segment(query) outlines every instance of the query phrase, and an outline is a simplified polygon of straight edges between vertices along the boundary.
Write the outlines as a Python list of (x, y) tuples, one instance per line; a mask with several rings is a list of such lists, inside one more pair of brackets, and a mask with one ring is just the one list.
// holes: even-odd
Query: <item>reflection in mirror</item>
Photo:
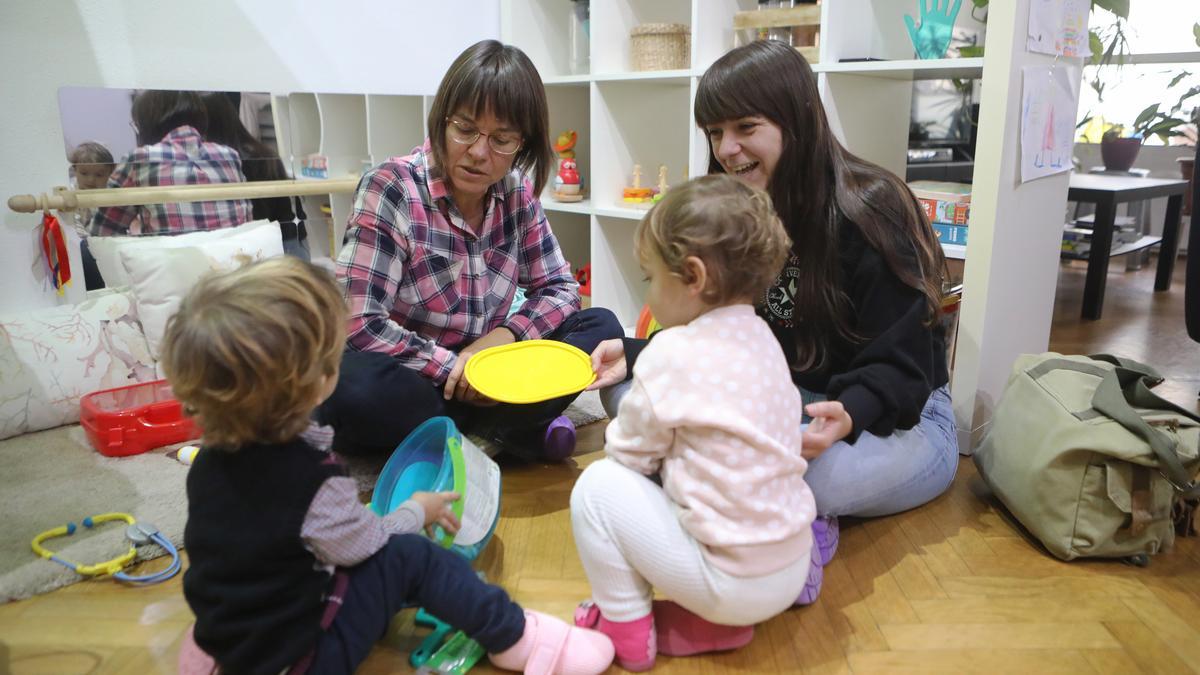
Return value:
[[(62, 88), (59, 95), (70, 178), (77, 189), (214, 184), (290, 178), (289, 173), (277, 150), (270, 95), (257, 93)], [(170, 235), (232, 227), (256, 218), (279, 221), (285, 250), (308, 259), (303, 210), (297, 201), (287, 197), (249, 200), (241, 199), (107, 207), (76, 211), (75, 226), (83, 238), (84, 266), (88, 289), (105, 285), (87, 245), (87, 236)]]

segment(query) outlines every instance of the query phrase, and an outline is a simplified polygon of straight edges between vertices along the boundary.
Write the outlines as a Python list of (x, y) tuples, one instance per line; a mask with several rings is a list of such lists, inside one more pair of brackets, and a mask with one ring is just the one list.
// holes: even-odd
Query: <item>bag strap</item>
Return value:
[[(1159, 460), (1161, 472), (1171, 485), (1185, 497), (1200, 496), (1200, 488), (1182, 465), (1177, 452), (1177, 441), (1151, 427), (1132, 406), (1137, 405), (1144, 408), (1170, 410), (1200, 423), (1200, 417), (1153, 394), (1146, 385), (1143, 374), (1116, 367), (1102, 379), (1093, 396), (1093, 407), (1097, 410), (1120, 424), (1127, 430), (1147, 442)], [(1129, 382), (1126, 386), (1122, 386), (1123, 379)]]
[(1200, 423), (1200, 416), (1162, 398), (1150, 391), (1147, 379), (1156, 385), (1163, 380), (1153, 368), (1131, 360), (1099, 354), (1099, 361), (1122, 364), (1111, 368), (1064, 358), (1047, 359), (1026, 372), (1035, 380), (1055, 370), (1068, 370), (1092, 375), (1102, 379), (1093, 395), (1092, 407), (1097, 412), (1115, 421), (1147, 443), (1158, 458), (1162, 474), (1175, 489), (1185, 497), (1200, 497), (1200, 488), (1182, 465), (1176, 449), (1177, 442), (1149, 425), (1132, 406), (1169, 411)]
[(1104, 353), (1098, 353), (1087, 356), (1092, 360), (1104, 362), (1123, 368), (1127, 370), (1139, 372), (1153, 380), (1153, 383), (1148, 386), (1153, 387), (1161, 384), (1164, 380), (1160, 373), (1153, 367), (1131, 359)]

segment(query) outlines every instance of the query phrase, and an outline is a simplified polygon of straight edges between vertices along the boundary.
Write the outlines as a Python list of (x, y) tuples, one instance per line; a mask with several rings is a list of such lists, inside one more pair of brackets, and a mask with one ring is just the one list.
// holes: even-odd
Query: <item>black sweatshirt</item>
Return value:
[[(949, 382), (944, 332), (939, 325), (925, 326), (926, 302), (923, 293), (902, 283), (887, 266), (881, 255), (867, 244), (856, 226), (843, 220), (839, 255), (843, 281), (842, 288), (849, 298), (854, 317), (849, 326), (866, 340), (854, 343), (831, 335), (826, 365), (819, 370), (804, 372), (793, 370), (793, 381), (801, 388), (841, 402), (853, 421), (853, 431), (844, 440), (852, 445), (864, 429), (878, 436), (888, 436), (898, 429), (912, 429), (920, 420), (920, 414), (931, 392)], [(765, 305), (758, 308), (760, 314), (770, 325), (791, 365), (795, 362), (797, 352), (792, 324), (793, 290), (788, 286), (795, 273), (795, 259), (789, 260), (776, 283), (769, 289)], [(645, 341), (625, 339), (625, 350), (629, 373)]]

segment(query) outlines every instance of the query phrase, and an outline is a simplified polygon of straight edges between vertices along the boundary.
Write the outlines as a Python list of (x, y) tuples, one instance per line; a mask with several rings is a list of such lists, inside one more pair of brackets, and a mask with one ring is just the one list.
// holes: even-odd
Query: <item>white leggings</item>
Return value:
[(810, 562), (808, 549), (797, 561), (774, 573), (757, 577), (735, 577), (711, 565), (698, 542), (683, 528), (678, 516), (679, 509), (662, 488), (647, 477), (607, 457), (589, 466), (578, 479), (571, 495), (571, 518), (577, 547), (592, 588), (593, 599), (607, 620), (619, 622), (636, 620), (651, 613), (653, 589), (708, 621), (728, 625), (752, 625), (769, 619), (791, 606), (806, 583)]

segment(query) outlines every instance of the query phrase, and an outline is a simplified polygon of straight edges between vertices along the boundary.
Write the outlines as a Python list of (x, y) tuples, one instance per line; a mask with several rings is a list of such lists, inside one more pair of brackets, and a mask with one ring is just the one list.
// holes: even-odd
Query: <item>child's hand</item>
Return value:
[(457, 492), (444, 492), (440, 493), (426, 492), (416, 492), (410, 498), (423, 507), (425, 515), (425, 528), (430, 537), (433, 537), (433, 525), (440, 525), (448, 534), (456, 534), (460, 528), (460, 521), (449, 506), (461, 497)]
[(604, 388), (625, 380), (628, 371), (624, 350), (624, 345), (621, 339), (612, 339), (601, 342), (591, 354), (591, 363), (597, 378), (586, 390), (592, 390)]
[(849, 435), (853, 429), (853, 421), (840, 401), (823, 401), (805, 405), (805, 412), (814, 419), (802, 433), (802, 456), (807, 460), (813, 460), (835, 443)]

